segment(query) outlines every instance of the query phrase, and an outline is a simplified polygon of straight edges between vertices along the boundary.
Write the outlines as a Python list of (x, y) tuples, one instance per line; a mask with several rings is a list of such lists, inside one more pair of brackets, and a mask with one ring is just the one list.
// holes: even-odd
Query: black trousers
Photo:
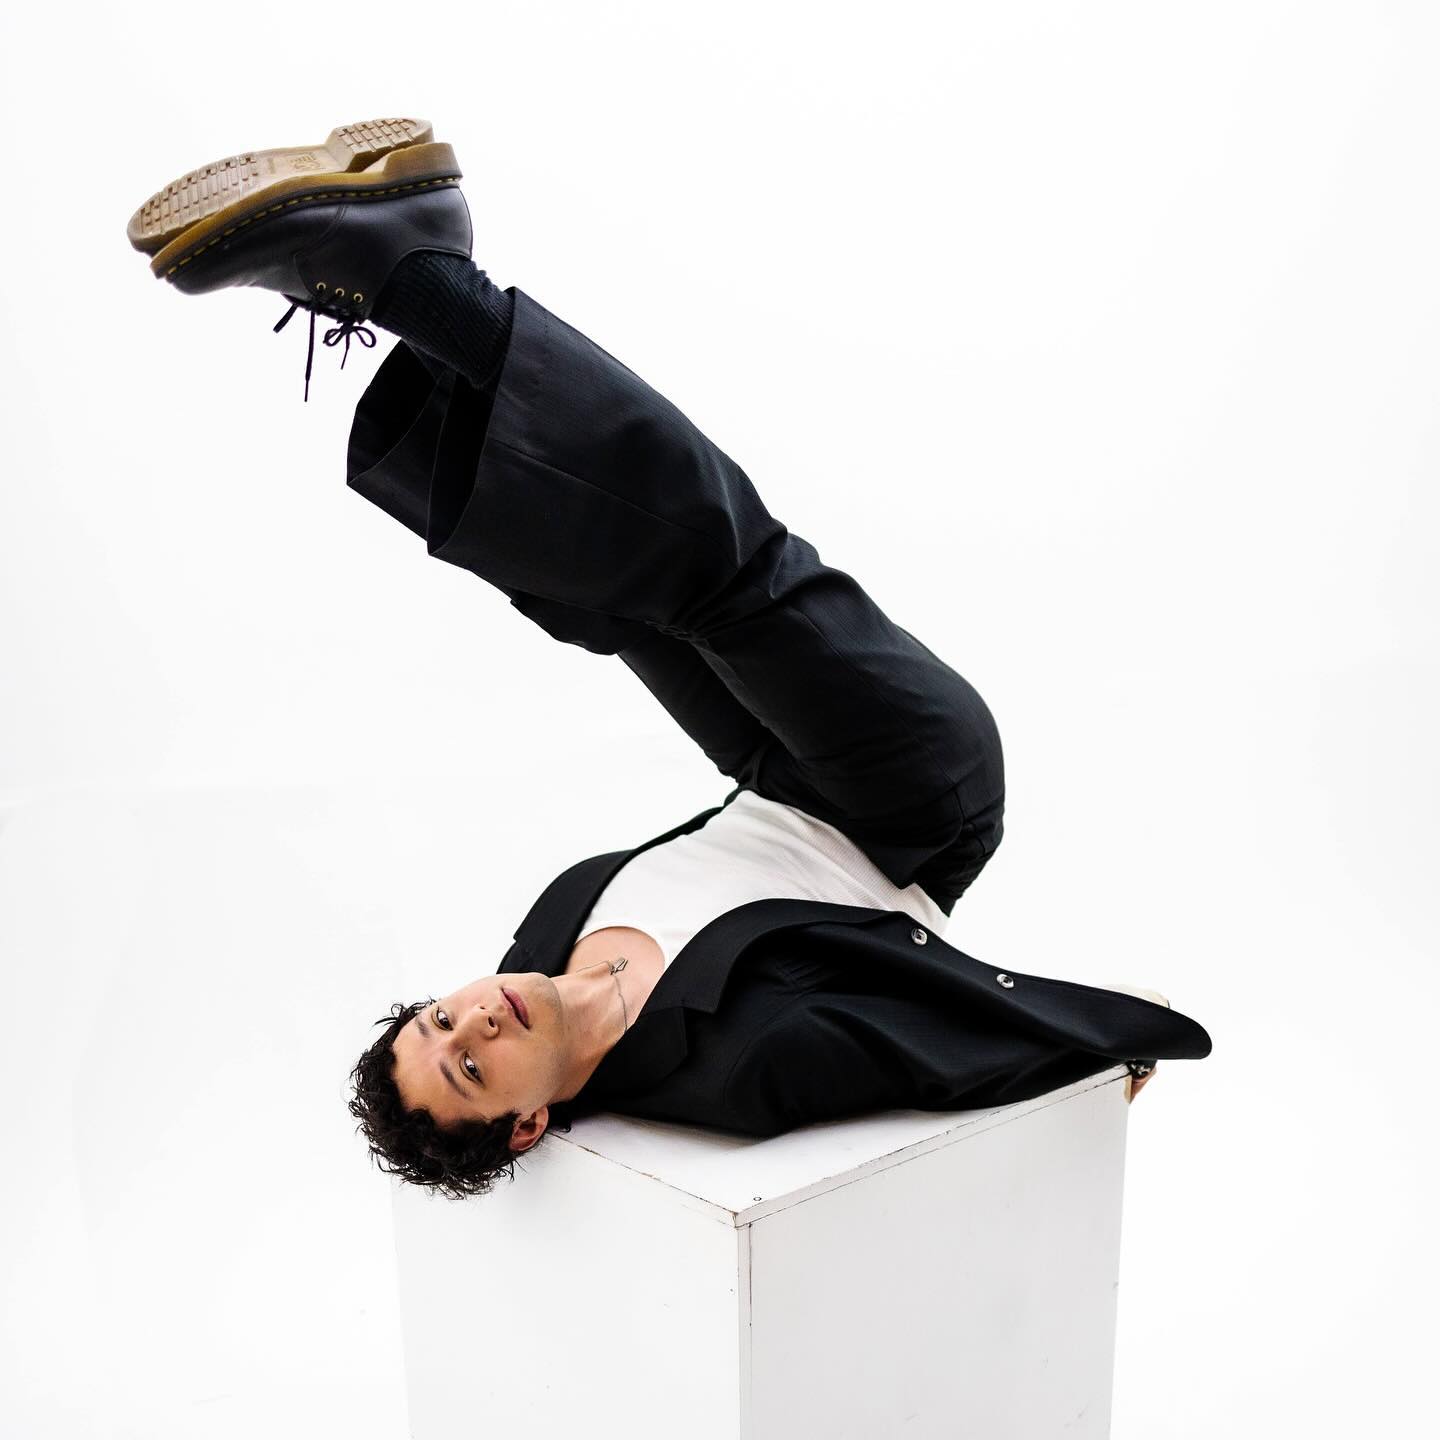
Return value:
[(516, 288), (513, 334), (492, 394), (399, 342), (357, 404), (347, 460), (347, 482), (425, 539), (430, 555), (470, 570), (504, 593), (513, 606), (557, 640), (621, 658), (720, 770), (743, 786), (830, 823), (854, 840), (895, 885), (920, 884), (947, 912), (993, 853), (1003, 834), (1003, 759), (996, 723), (974, 687), (912, 634), (889, 619), (851, 575), (823, 563), (814, 547), (770, 514), (746, 474), (668, 401), (608, 353)]

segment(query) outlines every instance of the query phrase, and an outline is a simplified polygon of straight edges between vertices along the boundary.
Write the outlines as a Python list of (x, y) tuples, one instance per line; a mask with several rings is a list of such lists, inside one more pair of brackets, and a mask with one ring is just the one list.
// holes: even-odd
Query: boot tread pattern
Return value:
[(336, 127), (322, 146), (250, 151), (220, 159), (177, 178), (146, 200), (129, 220), (128, 233), (133, 247), (154, 253), (190, 228), (273, 184), (309, 174), (344, 174), (364, 169), (395, 150), (431, 141), (434, 132), (429, 122), (410, 118), (385, 118)]

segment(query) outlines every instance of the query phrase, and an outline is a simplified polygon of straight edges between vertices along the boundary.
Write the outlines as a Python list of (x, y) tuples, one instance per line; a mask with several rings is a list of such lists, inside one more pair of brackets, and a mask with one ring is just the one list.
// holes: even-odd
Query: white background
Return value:
[[(317, 142), (337, 123), (419, 113), (461, 156), (480, 265), (587, 333), (666, 394), (750, 474), (770, 508), (980, 688), (1005, 737), (1007, 840), (951, 921), (951, 943), (1020, 971), (1156, 985), (1213, 1034), (1209, 1060), (1164, 1064), (1131, 1113), (1115, 1403), (1116, 1437), (1417, 1432), (1429, 1415), (1437, 1189), (1430, 1059), (1435, 1019), (1437, 383), (1440, 379), (1439, 24), (1424, 4), (618, 5), (403, 7), (12, 8), (3, 24), (3, 479), (0, 483), (0, 933), (5, 986), (0, 1431), (30, 1438), (404, 1433), (386, 1183), (369, 1170), (343, 1107), (345, 1070), (388, 1002), (488, 973), (539, 887), (583, 855), (642, 842), (730, 790), (619, 662), (559, 645), (343, 485), (350, 411), (386, 350), (322, 351), (303, 405), (304, 316), (272, 335), (286, 301), (260, 290), (187, 298), (158, 283), (123, 235), (130, 212), (174, 175), (240, 149)], [(478, 1346), (469, 1391), (501, 1384)], [(536, 1337), (536, 1384), (557, 1361)]]

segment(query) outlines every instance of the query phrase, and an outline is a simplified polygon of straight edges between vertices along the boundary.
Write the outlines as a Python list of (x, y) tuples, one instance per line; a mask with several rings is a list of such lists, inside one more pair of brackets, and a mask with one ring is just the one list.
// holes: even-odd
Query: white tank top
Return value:
[(919, 885), (896, 888), (854, 842), (837, 829), (793, 807), (745, 789), (699, 828), (648, 849), (627, 862), (600, 894), (581, 927), (577, 940), (608, 926), (629, 926), (653, 937), (661, 949), (665, 967), (706, 923), (733, 908), (763, 898), (795, 898), (905, 912), (937, 934), (942, 934), (949, 918)]

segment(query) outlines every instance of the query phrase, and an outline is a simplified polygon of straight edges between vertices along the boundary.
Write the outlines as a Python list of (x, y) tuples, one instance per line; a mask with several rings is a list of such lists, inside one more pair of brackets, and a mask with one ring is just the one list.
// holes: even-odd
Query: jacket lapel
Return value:
[(536, 969), (553, 977), (563, 972), (578, 936), (579, 928), (606, 885), (628, 861), (644, 851), (700, 827), (739, 794), (739, 786), (721, 803), (636, 847), (590, 857), (569, 867), (551, 882), (532, 905), (513, 936), (525, 954), (508, 953), (500, 967), (501, 973)]
[[(840, 904), (785, 898), (756, 900), (726, 912), (709, 921), (671, 961), (625, 1036), (606, 1054), (585, 1088), (596, 1093), (649, 1086), (684, 1060), (688, 1050), (684, 1012), (715, 1012), (738, 957), (754, 940), (789, 926), (806, 926), (828, 921), (854, 926), (887, 918), (887, 912)], [(628, 861), (648, 849), (700, 827), (733, 800), (743, 787), (738, 786), (722, 802), (638, 846), (583, 859), (556, 877), (537, 898), (513, 935), (515, 942), (500, 964), (500, 974), (536, 970), (553, 977), (563, 973), (583, 921), (609, 882)]]

